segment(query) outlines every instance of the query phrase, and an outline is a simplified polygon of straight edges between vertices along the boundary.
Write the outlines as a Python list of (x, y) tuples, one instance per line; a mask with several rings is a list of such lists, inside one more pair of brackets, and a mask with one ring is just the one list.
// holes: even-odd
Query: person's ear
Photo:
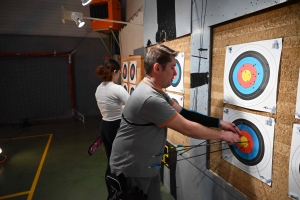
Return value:
[(155, 63), (153, 67), (153, 71), (156, 73), (159, 72), (160, 68), (160, 64), (159, 63)]

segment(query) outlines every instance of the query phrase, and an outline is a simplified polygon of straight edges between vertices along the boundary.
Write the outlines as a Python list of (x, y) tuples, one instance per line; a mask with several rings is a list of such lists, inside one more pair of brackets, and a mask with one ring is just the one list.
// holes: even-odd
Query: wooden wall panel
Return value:
[[(287, 195), (288, 191), (289, 158), (293, 123), (300, 123), (300, 120), (294, 118), (294, 114), (296, 107), (296, 96), (300, 63), (300, 3), (289, 5), (284, 7), (273, 9), (232, 22), (218, 26), (213, 28), (212, 72), (211, 93), (211, 116), (222, 118), (222, 108), (226, 107), (246, 112), (275, 118), (275, 131), (273, 157), (272, 186), (270, 187), (262, 182), (229, 163), (221, 158), (221, 153), (211, 154), (210, 163), (210, 168), (219, 175), (251, 199), (289, 199)], [(225, 60), (226, 46), (271, 39), (283, 37), (283, 44), (278, 83), (277, 114), (273, 114), (255, 111), (223, 103), (223, 80)], [(210, 150), (217, 150), (222, 148), (219, 145)]]
[[(165, 45), (176, 51), (180, 52), (184, 52), (184, 58), (185, 56), (184, 63), (184, 96), (184, 108), (190, 109), (190, 56), (191, 58), (190, 50), (190, 46), (191, 46), (190, 42), (191, 38), (190, 35), (188, 35), (173, 40), (162, 43), (161, 44)], [(179, 144), (188, 145), (190, 144), (190, 138), (183, 135), (171, 129), (168, 129), (168, 140), (175, 145)], [(169, 92), (172, 93), (182, 95), (182, 94), (174, 92)], [(149, 46), (147, 50), (149, 50), (150, 47)]]

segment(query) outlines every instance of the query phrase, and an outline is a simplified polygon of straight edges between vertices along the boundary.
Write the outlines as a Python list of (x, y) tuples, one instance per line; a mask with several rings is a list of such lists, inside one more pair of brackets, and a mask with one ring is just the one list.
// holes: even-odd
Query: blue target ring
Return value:
[(136, 72), (135, 74), (135, 72), (136, 68), (134, 64), (132, 64), (130, 68), (130, 77), (132, 81), (135, 77)]
[[(253, 57), (247, 57), (243, 58), (237, 63), (235, 68), (234, 68), (232, 80), (233, 80), (234, 85), (236, 88), (240, 93), (248, 95), (253, 93), (257, 90), (259, 90), (259, 88), (263, 82), (264, 74), (264, 69), (260, 61)], [(249, 63), (251, 63), (256, 69), (258, 75), (257, 76), (255, 83), (249, 88), (245, 88), (241, 86), (236, 77), (238, 76), (239, 69), (244, 65)]]
[(176, 60), (176, 64), (175, 68), (177, 73), (176, 77), (173, 79), (171, 85), (174, 87), (176, 87), (180, 82), (182, 74), (181, 69), (181, 67), (177, 59)]
[(264, 141), (261, 133), (259, 129), (251, 122), (247, 120), (243, 119), (238, 119), (232, 122), (242, 131), (246, 132), (250, 135), (251, 139), (249, 142), (253, 142), (253, 148), (251, 152), (247, 153), (241, 151), (237, 146), (238, 145), (229, 145), (229, 146), (231, 150), (234, 155), (238, 160), (246, 165), (252, 166), (256, 165), (260, 163), (264, 156), (265, 148)]
[[(261, 54), (255, 51), (248, 51), (241, 54), (236, 58), (231, 67), (229, 74), (229, 82), (232, 89), (235, 94), (240, 98), (244, 100), (252, 100), (256, 98), (262, 94), (267, 86), (269, 82), (270, 76), (270, 69), (269, 64), (265, 57)], [(254, 83), (249, 87), (245, 87), (239, 82), (238, 77), (242, 75), (240, 74), (239, 73), (241, 68), (246, 65), (250, 65), (255, 68), (257, 74), (256, 74), (252, 76), (256, 76), (255, 79)]]
[(130, 90), (130, 95), (134, 92), (134, 88), (132, 87)]
[(126, 91), (127, 91), (127, 86), (125, 85), (123, 86)]
[(123, 64), (123, 69), (122, 73), (123, 79), (126, 79), (127, 77), (127, 73), (128, 75), (127, 71), (128, 71), (126, 63), (124, 66)]

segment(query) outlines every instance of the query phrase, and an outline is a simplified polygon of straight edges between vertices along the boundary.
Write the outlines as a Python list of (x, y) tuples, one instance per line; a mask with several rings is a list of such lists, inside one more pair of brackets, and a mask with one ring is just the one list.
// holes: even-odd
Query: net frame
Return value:
[[(48, 57), (46, 58), (53, 57), (66, 57), (68, 65), (69, 83), (70, 103), (70, 116), (76, 118), (84, 122), (84, 116), (77, 111), (75, 109), (75, 94), (73, 70), (72, 61), (72, 55), (76, 52), (74, 51), (71, 52), (63, 53), (50, 52), (52, 53), (36, 52), (23, 52), (19, 53), (11, 52), (0, 52), (0, 58), (13, 58), (17, 59), (22, 58), (35, 58)], [(31, 123), (41, 123), (47, 121), (60, 120), (64, 118), (65, 120), (66, 118), (58, 116), (53, 118), (49, 117), (47, 118), (33, 119), (26, 119), (21, 120), (21, 123), (29, 123), (28, 120), (31, 120), (30, 124)], [(4, 122), (5, 125), (12, 122)], [(0, 119), (0, 124), (3, 124), (3, 121), (2, 123)], [(11, 123), (15, 123), (17, 122), (13, 122)], [(6, 105), (1, 105), (4, 106)]]

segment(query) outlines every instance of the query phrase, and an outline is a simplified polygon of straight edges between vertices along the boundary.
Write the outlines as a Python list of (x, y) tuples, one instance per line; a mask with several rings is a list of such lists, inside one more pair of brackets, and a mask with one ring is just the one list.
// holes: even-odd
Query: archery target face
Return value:
[(291, 195), (300, 197), (300, 124), (294, 124), (293, 127), (293, 133), (292, 138), (290, 155), (289, 170), (289, 194)]
[(183, 96), (181, 95), (179, 95), (171, 93), (167, 93), (172, 100), (173, 100), (181, 106), (183, 107)]
[(171, 84), (172, 85), (165, 89), (168, 91), (178, 92), (183, 94), (184, 92), (183, 74), (184, 68), (184, 54), (183, 52), (181, 53), (177, 53), (179, 54), (175, 57), (176, 61), (176, 64), (175, 69), (177, 73), (176, 77), (175, 75), (172, 82)]
[(128, 92), (128, 84), (124, 82), (122, 84), (123, 88), (127, 91), (125, 92)]
[(268, 112), (276, 112), (276, 100), (278, 76), (279, 66), (282, 47), (282, 38), (277, 38), (279, 39), (268, 40), (231, 46), (228, 46), (226, 50), (226, 54), (224, 76), (224, 102), (247, 108)]
[(122, 70), (121, 68), (122, 72), (122, 75), (121, 73), (122, 79), (124, 82), (128, 82), (128, 70), (129, 72), (128, 66), (128, 62), (123, 62), (122, 65)]
[(136, 84), (137, 68), (137, 62), (135, 61), (130, 61), (129, 74), (129, 82), (132, 83)]
[(136, 87), (136, 85), (134, 85), (130, 84), (129, 87), (128, 93), (131, 95), (134, 91)]
[(297, 93), (296, 108), (295, 114), (295, 118), (296, 118), (300, 119), (300, 69), (299, 71), (298, 84)]
[(256, 178), (264, 182), (270, 186), (271, 182), (266, 181), (272, 179), (272, 160), (273, 150), (274, 132), (275, 122), (273, 118), (266, 117), (257, 115), (234, 110), (228, 108), (224, 108), (223, 120), (235, 123), (237, 127), (241, 130), (242, 135), (240, 138), (241, 143), (230, 145), (223, 143), (223, 148), (230, 148), (222, 151), (222, 157), (227, 161), (251, 175)]

